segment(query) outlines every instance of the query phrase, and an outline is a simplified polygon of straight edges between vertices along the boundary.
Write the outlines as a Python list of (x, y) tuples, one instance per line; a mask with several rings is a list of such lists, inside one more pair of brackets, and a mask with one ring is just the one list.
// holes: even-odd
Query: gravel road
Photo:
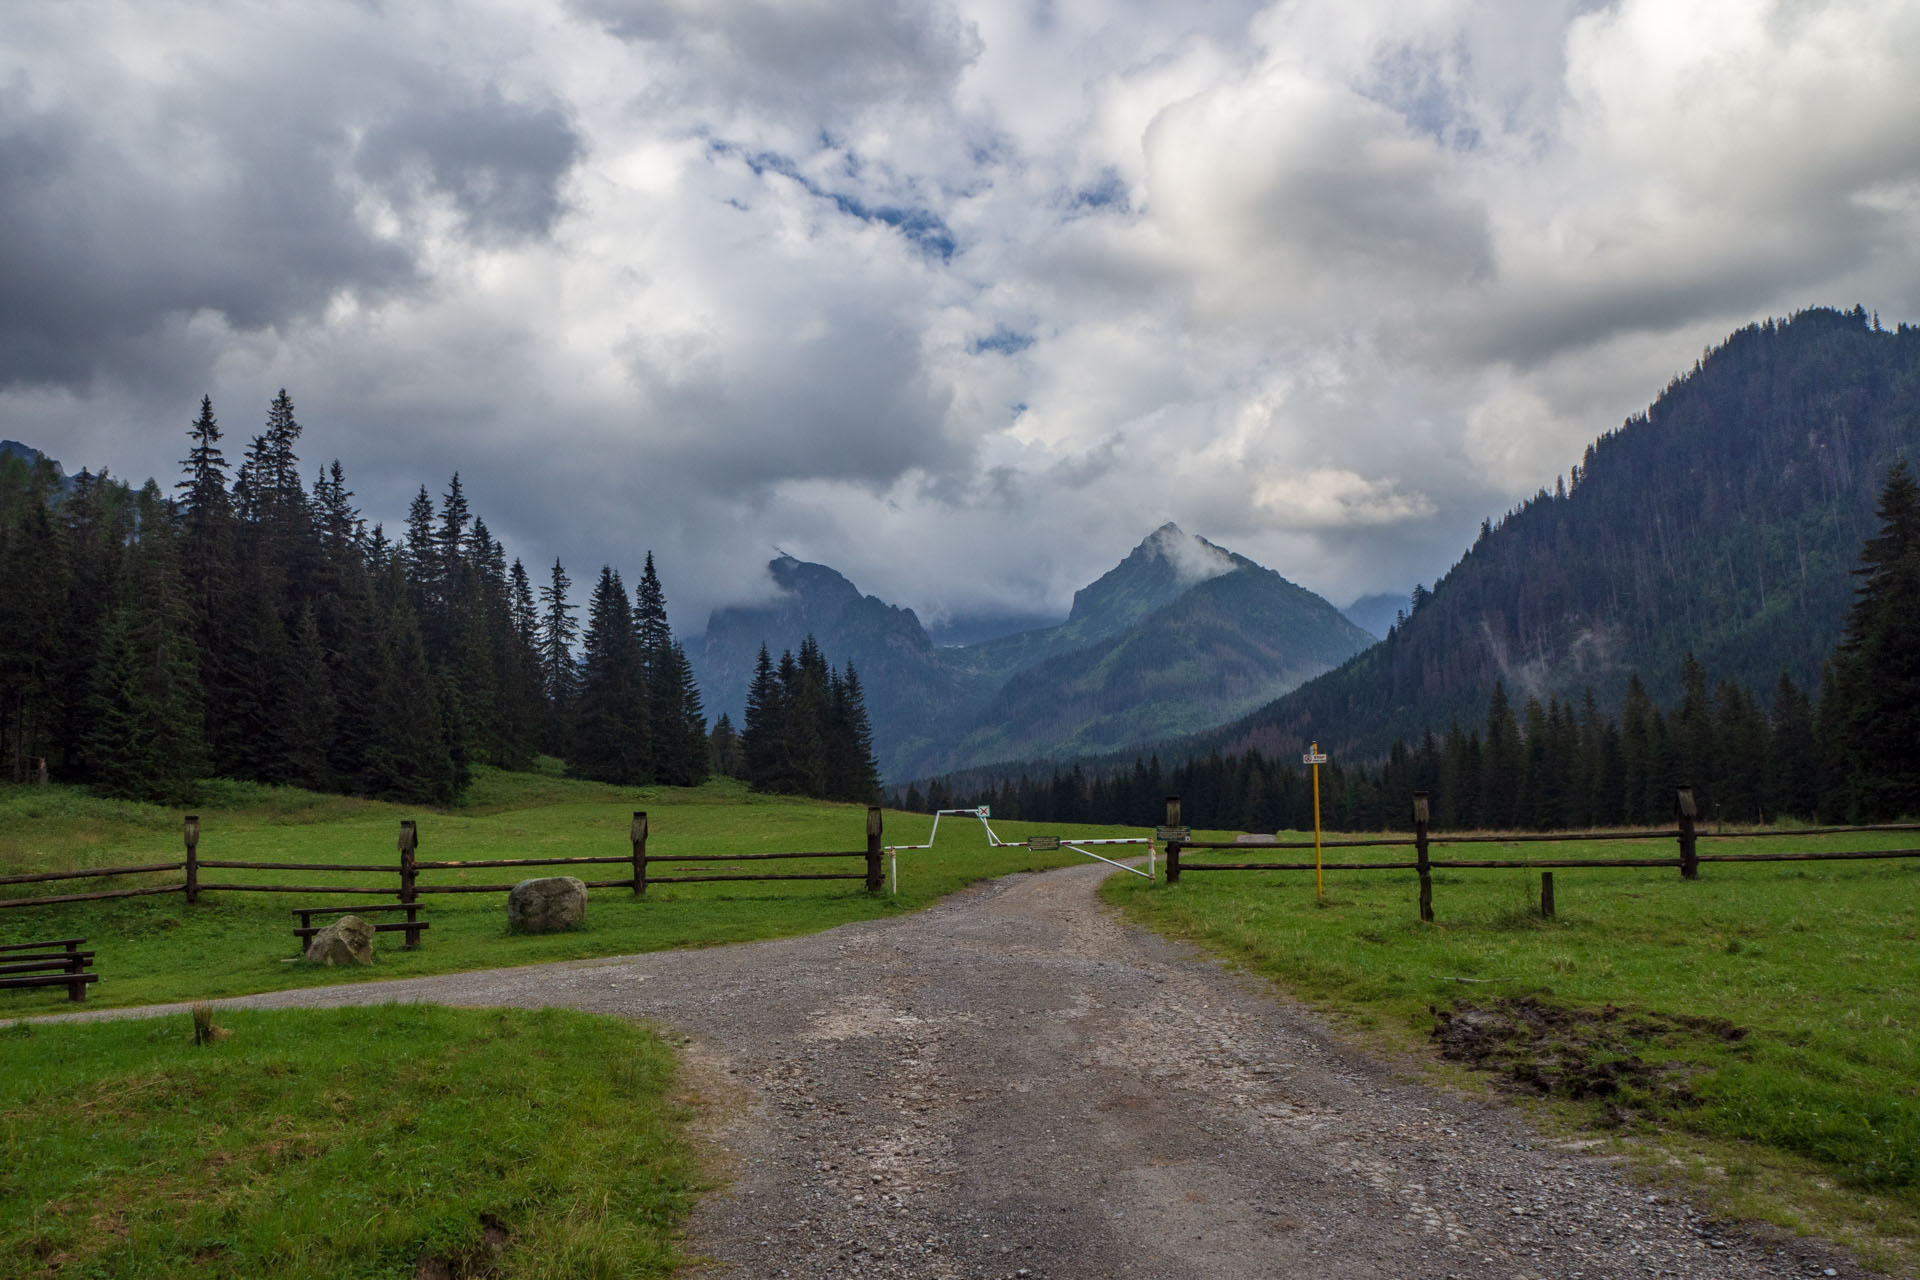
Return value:
[[(1312, 1014), (1187, 947), (1121, 923), (1093, 894), (1106, 869), (1092, 865), (979, 885), (919, 914), (784, 941), (241, 997), (230, 1004), (275, 1007), (425, 1000), (460, 1005), (563, 1006), (652, 1020), (683, 1041), (695, 1087), (712, 1102), (706, 1124), (730, 1184), (700, 1206), (688, 1228), (699, 1277), (1187, 1278), (1265, 1280), (1275, 1277), (1744, 1277), (1860, 1274), (1844, 1253), (1810, 1241), (1771, 1241), (1628, 1182), (1613, 1165), (1541, 1139), (1513, 1109), (1438, 1092), (1343, 1044)], [(139, 1016), (146, 1008), (78, 1016)]]

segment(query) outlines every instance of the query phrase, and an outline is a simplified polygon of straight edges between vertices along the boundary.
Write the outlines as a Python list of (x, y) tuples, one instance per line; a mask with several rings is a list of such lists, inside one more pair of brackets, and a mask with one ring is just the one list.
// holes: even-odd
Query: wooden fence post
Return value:
[(868, 806), (866, 828), (867, 841), (866, 848), (866, 890), (871, 893), (878, 893), (883, 886), (882, 873), (882, 809), (877, 806)]
[(634, 810), (630, 832), (633, 866), (633, 892), (635, 897), (643, 896), (646, 889), (646, 849), (649, 830), (647, 812)]
[(399, 871), (400, 879), (399, 899), (402, 905), (413, 905), (417, 899), (417, 870), (416, 866), (417, 826), (414, 820), (401, 820), (398, 846), (400, 861)]
[(1429, 846), (1428, 835), (1430, 815), (1430, 793), (1416, 790), (1413, 794), (1413, 815), (1417, 869), (1419, 885), (1419, 918), (1424, 924), (1433, 922), (1431, 873), (1429, 863)]
[[(1166, 883), (1170, 885), (1178, 882), (1181, 870), (1180, 858), (1181, 842), (1176, 839), (1167, 841)], [(1177, 795), (1165, 797), (1165, 827), (1178, 829), (1182, 826), (1182, 813), (1181, 798)]]
[(199, 836), (199, 816), (187, 815), (184, 820), (185, 864), (185, 895), (188, 903), (196, 903), (199, 890), (197, 848)]
[(1684, 785), (1676, 789), (1675, 802), (1682, 877), (1689, 880), (1697, 879), (1698, 873), (1695, 821), (1697, 814), (1697, 807), (1692, 788)]
[(1553, 873), (1549, 871), (1542, 874), (1540, 907), (1542, 918), (1553, 918), (1555, 914), (1554, 881)]

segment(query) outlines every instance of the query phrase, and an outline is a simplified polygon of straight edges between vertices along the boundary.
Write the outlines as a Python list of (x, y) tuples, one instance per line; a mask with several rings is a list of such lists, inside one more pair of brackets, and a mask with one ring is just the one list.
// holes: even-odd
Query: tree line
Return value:
[(813, 635), (806, 636), (797, 655), (786, 650), (776, 666), (762, 643), (738, 735), (724, 714), (714, 730), (715, 757), (724, 772), (747, 781), (754, 790), (860, 803), (878, 800), (880, 788), (870, 724), (860, 679), (850, 659), (841, 671), (830, 667)]
[[(1878, 505), (1880, 532), (1864, 543), (1842, 640), (1823, 666), (1817, 701), (1782, 671), (1765, 702), (1734, 680), (1712, 681), (1704, 665), (1688, 652), (1678, 673), (1679, 699), (1661, 709), (1636, 675), (1630, 676), (1619, 716), (1603, 715), (1591, 689), (1577, 702), (1529, 696), (1517, 712), (1503, 682), (1496, 682), (1482, 723), (1394, 742), (1382, 760), (1322, 765), (1321, 804), (1324, 825), (1354, 831), (1405, 827), (1416, 790), (1430, 793), (1435, 828), (1556, 830), (1664, 823), (1672, 817), (1675, 786), (1691, 785), (1704, 818), (1733, 823), (1760, 823), (1789, 818), (1835, 823), (1885, 820), (1920, 814), (1920, 488), (1903, 462), (1892, 466)], [(1011, 819), (1146, 826), (1159, 823), (1165, 795), (1180, 794), (1188, 822), (1207, 827), (1261, 831), (1308, 828), (1313, 822), (1312, 786), (1303, 765), (1251, 750), (1189, 759), (1169, 770), (1156, 757), (1110, 773), (1074, 768), (968, 784), (946, 779), (908, 788), (897, 800), (909, 810), (987, 805)]]
[(592, 593), (583, 652), (567, 574), (557, 559), (540, 591), (469, 506), (456, 472), (437, 506), (423, 486), (412, 503), (400, 542), (360, 515), (338, 460), (304, 480), (296, 450), (302, 429), (283, 389), (237, 467), (229, 469), (211, 399), (204, 397), (173, 498), (151, 480), (138, 490), (84, 470), (66, 484), (51, 461), (0, 460), (0, 767), (16, 782), (28, 779), (43, 759), (54, 776), (136, 799), (187, 800), (200, 777), (221, 776), (411, 802), (448, 803), (465, 790), (474, 764), (526, 769), (540, 752), (566, 757), (576, 775), (614, 782), (696, 785), (708, 775), (710, 750), (701, 706), (682, 647), (673, 639), (650, 553), (633, 602), (610, 566)]

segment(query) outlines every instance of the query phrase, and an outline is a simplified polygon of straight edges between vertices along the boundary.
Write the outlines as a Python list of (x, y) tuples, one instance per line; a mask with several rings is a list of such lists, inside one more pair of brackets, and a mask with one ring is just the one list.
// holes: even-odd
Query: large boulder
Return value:
[(373, 963), (372, 945), (375, 931), (372, 925), (356, 916), (346, 914), (314, 935), (307, 948), (304, 959), (311, 964), (352, 964), (369, 965)]
[(528, 933), (554, 932), (584, 927), (587, 900), (586, 884), (571, 875), (528, 879), (519, 883), (510, 891), (507, 906), (509, 931)]

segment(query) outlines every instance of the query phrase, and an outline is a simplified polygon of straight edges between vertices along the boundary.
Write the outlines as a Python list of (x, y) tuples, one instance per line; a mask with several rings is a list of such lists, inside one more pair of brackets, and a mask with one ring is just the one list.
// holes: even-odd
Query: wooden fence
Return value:
[[(1413, 860), (1353, 862), (1194, 862), (1182, 856), (1191, 850), (1248, 850), (1248, 843), (1166, 839), (1166, 883), (1177, 884), (1183, 872), (1242, 871), (1363, 871), (1417, 871), (1420, 919), (1433, 922), (1431, 871), (1439, 869), (1677, 868), (1684, 879), (1697, 879), (1701, 862), (1833, 861), (1920, 858), (1920, 848), (1861, 851), (1801, 851), (1750, 853), (1702, 853), (1698, 851), (1697, 806), (1690, 787), (1679, 787), (1675, 794), (1675, 827), (1668, 829), (1605, 832), (1431, 835), (1429, 792), (1414, 792), (1412, 836), (1330, 841), (1277, 841), (1252, 847), (1290, 849), (1412, 848)], [(1641, 857), (1514, 859), (1433, 859), (1429, 850), (1436, 845), (1458, 845), (1676, 840), (1677, 850), (1673, 857)], [(1812, 828), (1793, 831), (1737, 831), (1706, 834), (1705, 839), (1723, 840), (1789, 836), (1920, 831), (1920, 823)], [(1180, 797), (1166, 797), (1166, 835), (1182, 836)], [(1543, 909), (1551, 913), (1551, 887), (1543, 891)]]
[[(185, 857), (180, 861), (0, 876), (0, 887), (139, 874), (184, 873), (180, 881), (134, 888), (0, 899), (0, 909), (180, 893), (192, 904), (209, 892), (392, 895), (403, 905), (412, 905), (424, 894), (505, 893), (513, 884), (422, 884), (422, 873), (500, 868), (566, 867), (618, 864), (630, 869), (623, 878), (584, 881), (589, 888), (629, 888), (637, 898), (652, 884), (728, 881), (863, 880), (869, 893), (882, 889), (881, 809), (868, 808), (865, 849), (848, 851), (717, 854), (649, 854), (647, 813), (635, 810), (630, 830), (630, 853), (617, 855), (466, 860), (423, 860), (418, 857), (419, 835), (416, 821), (401, 821), (395, 864), (259, 861), (200, 858), (200, 820), (196, 814), (185, 817), (183, 827)], [(703, 865), (694, 874), (660, 876), (648, 874), (652, 864), (701, 864), (860, 857), (866, 865), (859, 871), (817, 873), (748, 872), (706, 873)], [(396, 885), (291, 884), (202, 881), (202, 871), (248, 871), (350, 873), (398, 878)]]

